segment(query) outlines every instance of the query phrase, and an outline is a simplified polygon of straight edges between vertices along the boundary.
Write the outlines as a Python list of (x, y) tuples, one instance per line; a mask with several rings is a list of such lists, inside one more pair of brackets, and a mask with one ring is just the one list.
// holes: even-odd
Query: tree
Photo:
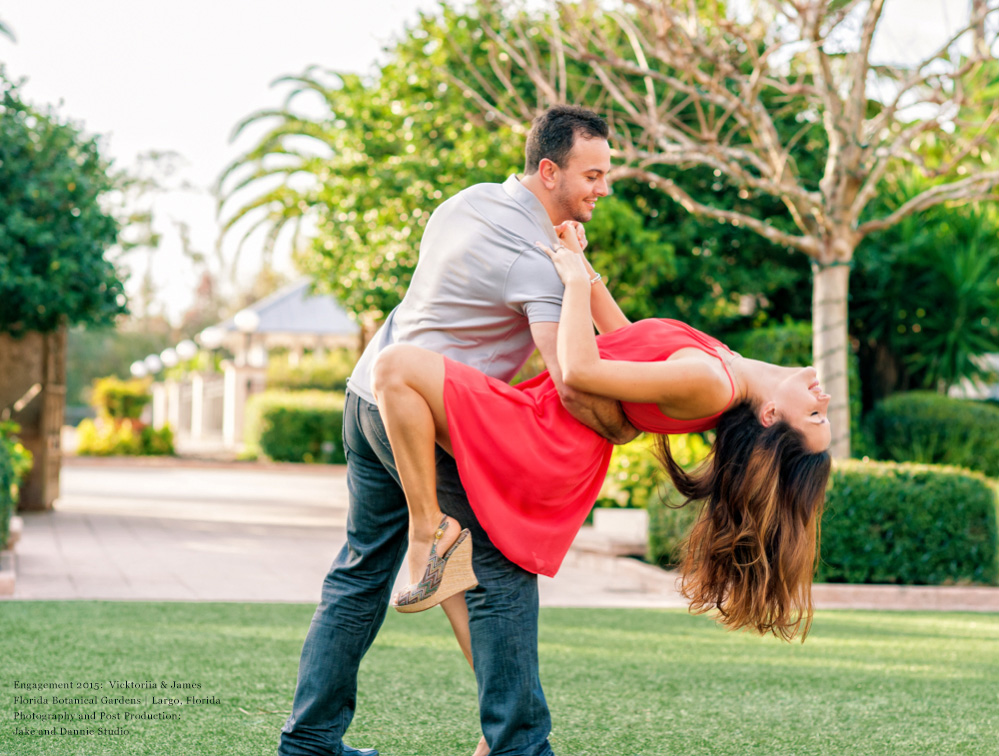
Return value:
[[(856, 282), (850, 302), (851, 328), (859, 345), (862, 359), (864, 399), (867, 408), (894, 391), (927, 388), (943, 392), (963, 379), (995, 380), (980, 356), (999, 351), (999, 205), (988, 205), (951, 208), (942, 205), (903, 219), (898, 224), (867, 239), (851, 275)], [(890, 212), (921, 192), (921, 184), (910, 176), (879, 198)]]
[[(773, 243), (805, 254), (813, 266), (813, 357), (831, 397), (830, 419), (836, 432), (831, 452), (837, 456), (849, 456), (847, 364), (847, 304), (849, 276), (855, 250), (863, 239), (937, 205), (999, 198), (999, 170), (981, 155), (999, 117), (999, 83), (987, 77), (994, 64), (996, 4), (978, 2), (969, 22), (938, 48), (913, 65), (874, 65), (871, 48), (884, 8), (884, 0), (758, 0), (744, 4), (742, 14), (722, 1), (624, 0), (619, 10), (603, 11), (594, 3), (557, 2), (555, 14), (544, 16), (502, 11), (507, 3), (485, 0), (482, 12), (503, 23), (488, 27), (490, 68), (500, 76), (529, 78), (544, 105), (563, 101), (586, 102), (608, 114), (620, 167), (615, 175), (654, 186), (690, 213), (750, 230)], [(734, 210), (687, 191), (682, 178), (665, 178), (662, 166), (705, 167), (750, 198), (771, 198), (784, 205), (794, 225), (785, 229), (747, 208)], [(487, 85), (472, 68), (453, 78), (484, 111), (516, 129), (533, 115), (536, 105), (512, 90)], [(928, 180), (927, 188), (891, 212), (878, 214), (874, 202), (887, 176), (902, 164), (911, 166)], [(817, 129), (822, 132), (822, 172), (814, 177), (801, 170), (798, 141)], [(782, 132), (775, 123), (773, 102), (799, 102), (799, 133)], [(566, 60), (587, 64), (587, 76), (576, 79)], [(960, 42), (977, 29), (978, 43), (963, 51)], [(939, 147), (931, 160), (923, 148), (931, 140)]]
[(83, 136), (73, 124), (59, 120), (55, 115), (38, 111), (21, 100), (17, 85), (7, 80), (0, 68), (0, 330), (18, 336), (29, 331), (52, 332), (67, 324), (108, 324), (125, 311), (123, 284), (105, 253), (115, 242), (118, 228), (115, 219), (102, 208), (101, 199), (112, 187), (95, 139)]
[[(488, 64), (482, 45), (486, 35), (475, 18), (446, 7), (440, 16), (425, 16), (391, 49), (388, 60), (370, 80), (311, 67), (299, 76), (280, 78), (275, 84), (291, 87), (281, 108), (258, 111), (236, 126), (237, 137), (253, 124), (268, 127), (255, 145), (229, 166), (220, 179), (220, 207), (227, 233), (239, 234), (243, 243), (256, 229), (266, 229), (265, 244), (271, 245), (283, 233), (294, 239), (310, 227), (315, 228), (312, 244), (298, 247), (297, 264), (315, 278), (319, 289), (332, 291), (365, 326), (375, 323), (400, 301), (416, 263), (423, 229), (434, 207), (469, 184), (503, 180), (522, 166), (523, 137), (484, 114), (438, 74), (441, 67)], [(676, 275), (669, 229), (646, 227), (647, 212), (639, 212), (615, 197), (601, 202), (601, 215), (614, 223), (594, 222), (589, 230), (606, 276), (614, 278), (624, 306), (644, 312), (650, 305), (645, 289)]]
[[(429, 65), (418, 63), (420, 55), (398, 51), (393, 61), (383, 67), (373, 82), (312, 67), (299, 76), (281, 78), (275, 83), (292, 87), (282, 108), (261, 111), (248, 117), (236, 129), (237, 136), (251, 124), (267, 123), (269, 128), (257, 144), (229, 166), (220, 179), (220, 210), (225, 216), (224, 231), (240, 234), (242, 244), (258, 228), (267, 228), (265, 247), (271, 248), (280, 234), (288, 228), (300, 268), (314, 276), (320, 289), (334, 291), (345, 307), (363, 321), (378, 321), (399, 301), (417, 261), (419, 240), (431, 210), (459, 184), (502, 180), (516, 163), (510, 140), (496, 133), (456, 90), (425, 74)], [(309, 96), (322, 104), (319, 116), (307, 116), (293, 108), (297, 101)], [(298, 246), (302, 228), (316, 227), (311, 248)]]

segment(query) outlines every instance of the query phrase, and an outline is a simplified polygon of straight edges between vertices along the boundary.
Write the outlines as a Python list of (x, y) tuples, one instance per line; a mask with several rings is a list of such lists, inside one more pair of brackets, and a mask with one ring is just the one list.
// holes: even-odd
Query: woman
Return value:
[[(829, 470), (828, 395), (822, 393), (813, 368), (785, 368), (739, 357), (714, 339), (674, 320), (648, 320), (630, 323), (586, 261), (573, 230), (565, 230), (555, 251), (540, 245), (552, 259), (565, 287), (556, 349), (565, 384), (574, 390), (618, 399), (635, 428), (658, 434), (658, 457), (678, 490), (689, 500), (705, 502), (687, 540), (682, 567), (682, 590), (696, 613), (717, 609), (722, 624), (792, 638), (800, 630), (807, 634), (811, 618), (811, 581), (817, 549), (817, 532)], [(412, 585), (392, 601), (400, 611), (421, 611), (473, 586), (470, 535), (440, 511), (436, 497), (435, 442), (454, 456), (473, 511), (495, 545), (514, 563), (539, 574), (553, 575), (596, 498), (608, 465), (613, 446), (567, 414), (547, 373), (514, 388), (437, 354), (400, 344), (383, 350), (373, 370), (375, 393), (411, 513), (408, 568)], [(711, 458), (694, 474), (685, 473), (671, 458), (667, 435), (717, 429)], [(464, 650), (462, 618), (449, 613)]]

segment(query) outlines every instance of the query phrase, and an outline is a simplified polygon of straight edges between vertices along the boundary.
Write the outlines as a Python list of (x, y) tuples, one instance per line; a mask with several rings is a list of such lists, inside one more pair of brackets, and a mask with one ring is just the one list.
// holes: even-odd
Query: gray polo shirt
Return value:
[(439, 206), (429, 219), (421, 242), (419, 260), (407, 293), (369, 343), (350, 378), (348, 388), (366, 401), (373, 402), (370, 373), (376, 354), (390, 343), (407, 343), (433, 350), (506, 382), (510, 381), (534, 349), (529, 324), (537, 322), (558, 322), (564, 288), (548, 256), (534, 245), (538, 240), (552, 246), (558, 241), (545, 208), (530, 190), (522, 186), (515, 175), (500, 184), (479, 184), (465, 189)]

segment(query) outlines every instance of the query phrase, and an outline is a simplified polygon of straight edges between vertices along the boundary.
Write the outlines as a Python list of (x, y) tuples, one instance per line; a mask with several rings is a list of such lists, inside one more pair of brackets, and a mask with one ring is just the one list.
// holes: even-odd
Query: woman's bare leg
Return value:
[[(469, 625), (469, 617), (464, 592), (453, 596), (443, 601), (441, 605), (449, 620), (458, 643), (467, 661), (474, 670), (471, 648)], [(482, 736), (472, 756), (488, 756), (490, 749), (484, 737)]]
[[(410, 345), (393, 345), (382, 351), (373, 367), (373, 387), (383, 424), (386, 429), (410, 512), (409, 549), (407, 555), (410, 583), (417, 583), (423, 576), (434, 534), (443, 517), (436, 495), (436, 444), (452, 453), (443, 395), (445, 370), (443, 356)], [(463, 592), (441, 602), (465, 658), (473, 669), (468, 611)], [(449, 527), (438, 544), (439, 551), (445, 551), (457, 538), (461, 527)], [(488, 756), (490, 750), (483, 736), (472, 756)]]
[[(450, 437), (443, 397), (445, 369), (443, 356), (411, 345), (393, 345), (382, 351), (373, 368), (373, 388), (383, 423), (387, 433), (410, 512), (409, 545), (406, 561), (410, 584), (418, 583), (423, 578), (435, 533), (444, 516), (439, 507), (436, 489), (436, 444), (451, 452)], [(462, 528), (453, 520), (436, 545), (441, 554), (455, 542)]]
[(441, 605), (449, 620), (458, 643), (469, 665), (474, 669), (471, 648), (469, 625), (469, 616), (465, 599), (464, 593), (459, 593), (443, 601)]

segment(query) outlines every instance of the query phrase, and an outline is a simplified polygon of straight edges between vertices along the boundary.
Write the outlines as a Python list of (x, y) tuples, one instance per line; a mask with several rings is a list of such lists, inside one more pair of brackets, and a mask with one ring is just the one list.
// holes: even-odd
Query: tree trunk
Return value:
[(848, 338), (847, 303), (850, 267), (848, 263), (837, 262), (830, 265), (813, 264), (813, 360), (824, 389), (831, 397), (828, 414), (832, 430), (832, 441), (830, 452), (834, 458), (847, 458), (850, 454), (850, 420), (848, 374)]

